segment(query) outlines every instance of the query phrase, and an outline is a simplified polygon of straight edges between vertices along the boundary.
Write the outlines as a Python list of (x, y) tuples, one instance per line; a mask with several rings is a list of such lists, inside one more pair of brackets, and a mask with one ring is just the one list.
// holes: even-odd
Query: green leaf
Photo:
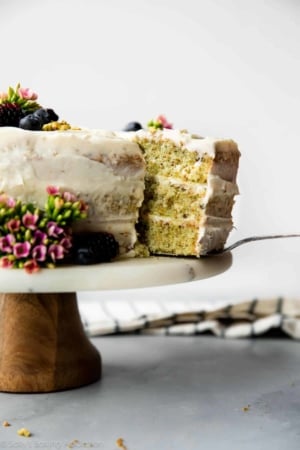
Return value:
[(13, 95), (15, 91), (14, 90), (12, 87), (9, 87), (8, 90), (8, 98), (10, 99)]

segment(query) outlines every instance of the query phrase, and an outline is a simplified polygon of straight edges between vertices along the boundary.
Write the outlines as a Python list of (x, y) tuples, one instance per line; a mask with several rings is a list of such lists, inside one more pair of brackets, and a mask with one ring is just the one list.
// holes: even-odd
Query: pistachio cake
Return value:
[(138, 230), (141, 242), (147, 246), (151, 254), (194, 256), (198, 257), (211, 251), (223, 248), (229, 233), (233, 225), (231, 212), (234, 202), (234, 197), (238, 192), (236, 178), (240, 153), (236, 144), (233, 140), (223, 140), (198, 137), (187, 132), (166, 128), (160, 129), (150, 128), (127, 134), (141, 147), (146, 162), (145, 197), (139, 216)]
[[(18, 84), (15, 89), (11, 87), (0, 95), (0, 267), (27, 267), (32, 273), (37, 267), (49, 267), (59, 259), (72, 256), (74, 261), (85, 264), (108, 261), (119, 255), (134, 256), (150, 254), (158, 255), (199, 256), (223, 247), (232, 226), (231, 213), (235, 196), (238, 192), (236, 177), (240, 153), (234, 141), (198, 137), (187, 132), (172, 129), (172, 125), (161, 115), (144, 129), (139, 123), (132, 122), (124, 133), (76, 128), (63, 121), (58, 121), (59, 117), (54, 110), (42, 107), (37, 101), (38, 96), (33, 91)], [(85, 204), (88, 212), (82, 209)]]

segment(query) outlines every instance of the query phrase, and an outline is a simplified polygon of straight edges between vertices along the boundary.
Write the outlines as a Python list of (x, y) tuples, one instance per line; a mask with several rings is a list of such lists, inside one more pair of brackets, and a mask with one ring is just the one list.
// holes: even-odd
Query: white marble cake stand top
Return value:
[(23, 269), (0, 269), (0, 293), (23, 293), (34, 292), (38, 293), (57, 292), (71, 292), (101, 290), (127, 289), (166, 285), (199, 280), (214, 276), (223, 272), (230, 267), (232, 260), (231, 253), (222, 255), (197, 259), (193, 258), (161, 257), (140, 258), (121, 260), (113, 262), (87, 266), (71, 266), (52, 269), (43, 269), (39, 272), (34, 274), (27, 274)]

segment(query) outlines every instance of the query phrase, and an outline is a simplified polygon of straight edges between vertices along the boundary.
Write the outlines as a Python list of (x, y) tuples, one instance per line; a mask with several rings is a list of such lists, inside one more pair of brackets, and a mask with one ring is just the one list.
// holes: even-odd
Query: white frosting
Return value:
[(154, 133), (150, 131), (142, 129), (132, 134), (132, 139), (134, 139), (134, 134), (138, 140), (139, 139), (147, 138), (155, 141), (168, 140), (179, 146), (183, 146), (186, 150), (191, 151), (195, 151), (201, 156), (206, 154), (214, 158), (215, 154), (215, 144), (219, 139), (208, 137), (203, 138), (187, 132), (174, 129), (170, 129), (156, 130)]
[[(142, 202), (144, 189), (144, 161), (138, 145), (132, 142), (123, 140), (113, 133), (99, 130), (74, 130), (43, 132), (22, 130), (17, 128), (7, 127), (0, 127), (0, 191), (27, 202), (33, 202), (42, 208), (47, 197), (46, 186), (53, 185), (77, 194), (89, 204), (89, 218), (77, 224), (76, 229), (115, 230), (119, 233), (116, 237), (122, 245), (122, 251), (126, 251), (131, 248), (136, 239), (135, 225), (138, 215), (138, 209)], [(129, 213), (122, 212), (128, 203), (135, 205)], [(121, 221), (122, 227), (118, 226)]]

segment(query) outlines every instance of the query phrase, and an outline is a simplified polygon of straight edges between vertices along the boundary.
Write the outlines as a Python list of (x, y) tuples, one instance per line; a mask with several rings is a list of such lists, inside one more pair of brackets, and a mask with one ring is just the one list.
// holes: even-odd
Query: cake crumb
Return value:
[(81, 442), (77, 439), (73, 439), (68, 445), (67, 443), (67, 448), (73, 449), (74, 448), (92, 448), (94, 444), (86, 442)]
[(26, 437), (30, 437), (31, 436), (31, 432), (27, 429), (26, 428), (22, 428), (18, 430), (17, 433), (20, 436)]
[(127, 450), (127, 448), (124, 443), (124, 439), (122, 438), (118, 438), (116, 442), (117, 446), (122, 450)]
[(250, 405), (246, 405), (248, 406), (245, 406), (242, 408), (243, 412), (248, 412), (250, 409)]
[(3, 420), (2, 426), (4, 427), (8, 427), (12, 425), (9, 423), (9, 422), (5, 420), (4, 422)]
[(79, 440), (77, 439), (75, 439), (71, 441), (67, 446), (68, 448), (72, 448), (78, 444), (79, 442)]

